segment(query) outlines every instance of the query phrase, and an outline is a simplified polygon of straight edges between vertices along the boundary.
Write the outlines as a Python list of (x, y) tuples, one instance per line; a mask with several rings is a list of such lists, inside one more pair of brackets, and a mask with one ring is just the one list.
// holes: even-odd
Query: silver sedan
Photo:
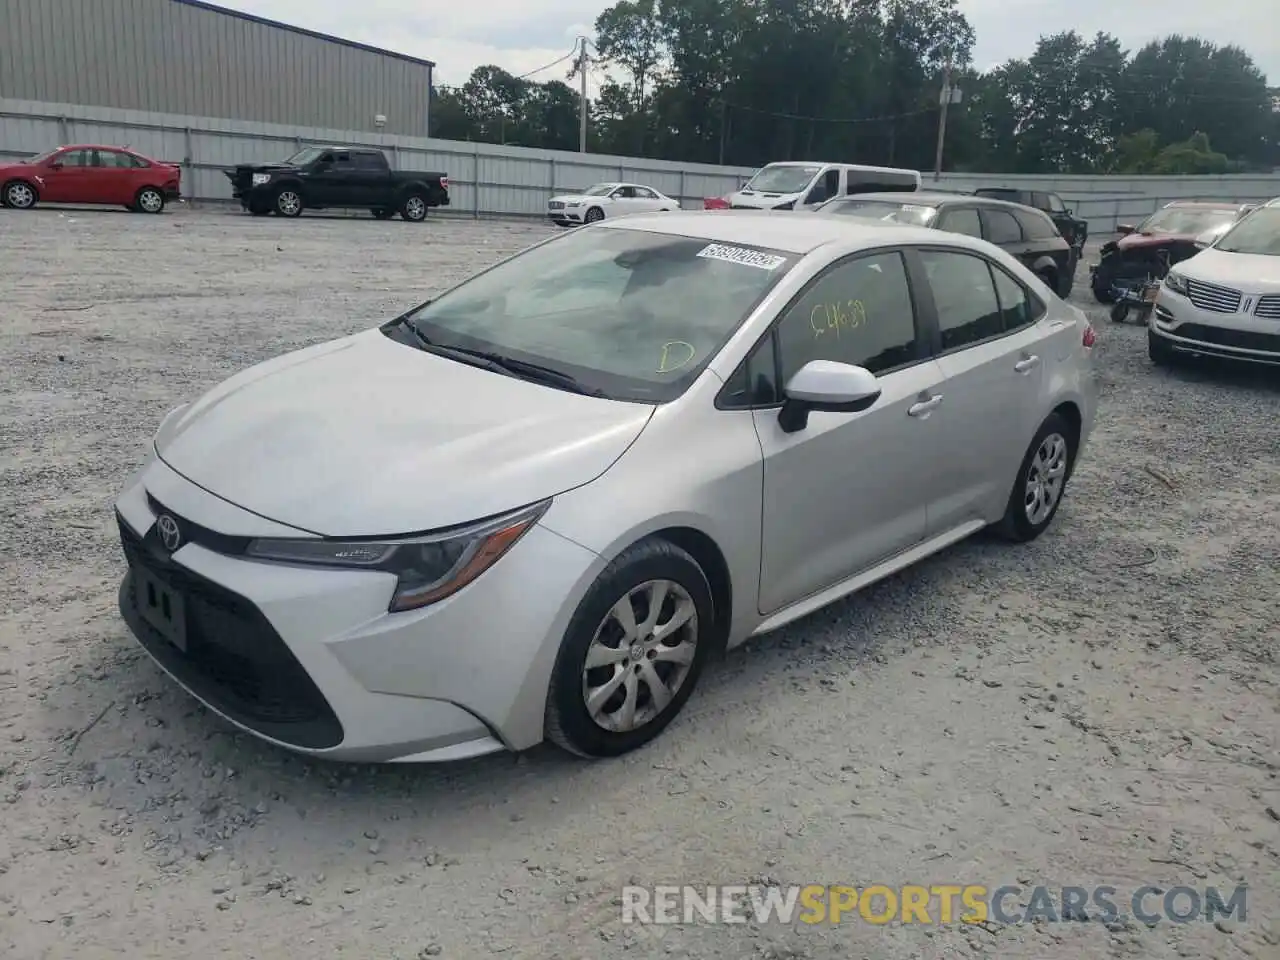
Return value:
[(279, 357), (238, 374), (163, 420), (150, 459), (117, 500), (117, 515), (127, 566), (119, 608), (141, 645), (190, 693), (243, 729), (295, 751), (348, 760), (446, 760), (532, 746), (547, 737), (581, 756), (617, 756), (652, 739), (678, 715), (712, 655), (800, 618), (986, 527), (1028, 542), (1050, 526), (1094, 422), (1093, 331), (1086, 319), (1011, 257), (981, 240), (909, 226), (749, 212), (733, 217), (674, 211), (610, 221), (549, 239), (378, 328)]

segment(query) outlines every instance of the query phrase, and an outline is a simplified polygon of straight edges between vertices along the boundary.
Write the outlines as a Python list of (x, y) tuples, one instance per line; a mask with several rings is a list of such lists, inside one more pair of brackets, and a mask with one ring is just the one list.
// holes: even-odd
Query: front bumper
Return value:
[(1148, 321), (1149, 332), (1176, 352), (1271, 365), (1280, 365), (1280, 320), (1265, 319), (1245, 312), (1225, 313), (1203, 309), (1194, 304), (1186, 297), (1162, 286)]
[[(325, 569), (252, 561), (236, 553), (251, 536), (280, 536), (282, 528), (211, 496), (154, 459), (119, 497), (116, 508), (129, 571), (120, 587), (119, 606), (126, 623), (156, 663), (207, 707), (251, 734), (297, 752), (340, 760), (368, 762), (455, 760), (501, 750), (527, 748), (542, 739), (542, 719), (551, 668), (568, 620), (596, 570), (598, 556), (542, 527), (535, 527), (481, 578), (450, 598), (416, 612), (387, 614), (394, 578), (384, 573)], [(180, 597), (186, 649), (171, 643), (139, 613), (133, 585), (142, 578), (153, 578)], [(160, 544), (155, 520), (163, 512), (177, 517), (186, 541), (170, 555)]]
[(558, 224), (583, 224), (584, 208), (566, 208), (564, 209), (548, 209), (547, 214), (549, 219)]

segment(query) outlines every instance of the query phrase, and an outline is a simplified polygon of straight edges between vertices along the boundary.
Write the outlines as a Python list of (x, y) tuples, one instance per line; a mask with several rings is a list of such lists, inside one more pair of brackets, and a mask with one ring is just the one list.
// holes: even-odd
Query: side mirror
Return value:
[(1128, 235), (1134, 233), (1136, 230), (1136, 226), (1132, 224), (1117, 224), (1116, 232), (1121, 235)]
[(784, 402), (779, 414), (779, 424), (785, 433), (794, 433), (807, 427), (809, 411), (846, 412), (857, 412), (868, 409), (878, 400), (882, 392), (875, 375), (863, 367), (827, 360), (812, 360), (794, 374), (784, 388)]

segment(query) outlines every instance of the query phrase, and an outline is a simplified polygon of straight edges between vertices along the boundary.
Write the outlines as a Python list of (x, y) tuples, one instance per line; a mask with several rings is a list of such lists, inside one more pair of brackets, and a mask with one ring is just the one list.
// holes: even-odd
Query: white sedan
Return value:
[(679, 210), (680, 202), (651, 187), (632, 183), (611, 182), (593, 185), (580, 193), (557, 195), (548, 202), (548, 217), (559, 226), (573, 226), (631, 214)]

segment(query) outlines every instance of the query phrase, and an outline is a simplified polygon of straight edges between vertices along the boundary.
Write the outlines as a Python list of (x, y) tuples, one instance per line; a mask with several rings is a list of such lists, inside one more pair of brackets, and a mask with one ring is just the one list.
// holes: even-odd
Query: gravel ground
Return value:
[[(1104, 396), (1097, 431), (1054, 527), (1035, 544), (1016, 549), (978, 538), (731, 655), (708, 675), (682, 718), (652, 747), (616, 762), (582, 764), (547, 748), (444, 767), (370, 768), (311, 762), (256, 743), (198, 707), (141, 654), (115, 613), (115, 591), (123, 569), (109, 506), (164, 412), (254, 361), (367, 327), (549, 231), (544, 225), (433, 220), (424, 225), (310, 217), (297, 222), (182, 210), (157, 218), (102, 211), (0, 212), (0, 514), (0, 955), (17, 959), (117, 957), (470, 957), (923, 958), (1280, 957), (1280, 635), (1280, 390), (1272, 379), (1219, 369), (1169, 375), (1149, 366), (1141, 327), (1113, 325), (1095, 308)], [(623, 927), (616, 902), (623, 884), (762, 882), (1050, 884), (1251, 887), (1245, 923), (910, 925)]]

